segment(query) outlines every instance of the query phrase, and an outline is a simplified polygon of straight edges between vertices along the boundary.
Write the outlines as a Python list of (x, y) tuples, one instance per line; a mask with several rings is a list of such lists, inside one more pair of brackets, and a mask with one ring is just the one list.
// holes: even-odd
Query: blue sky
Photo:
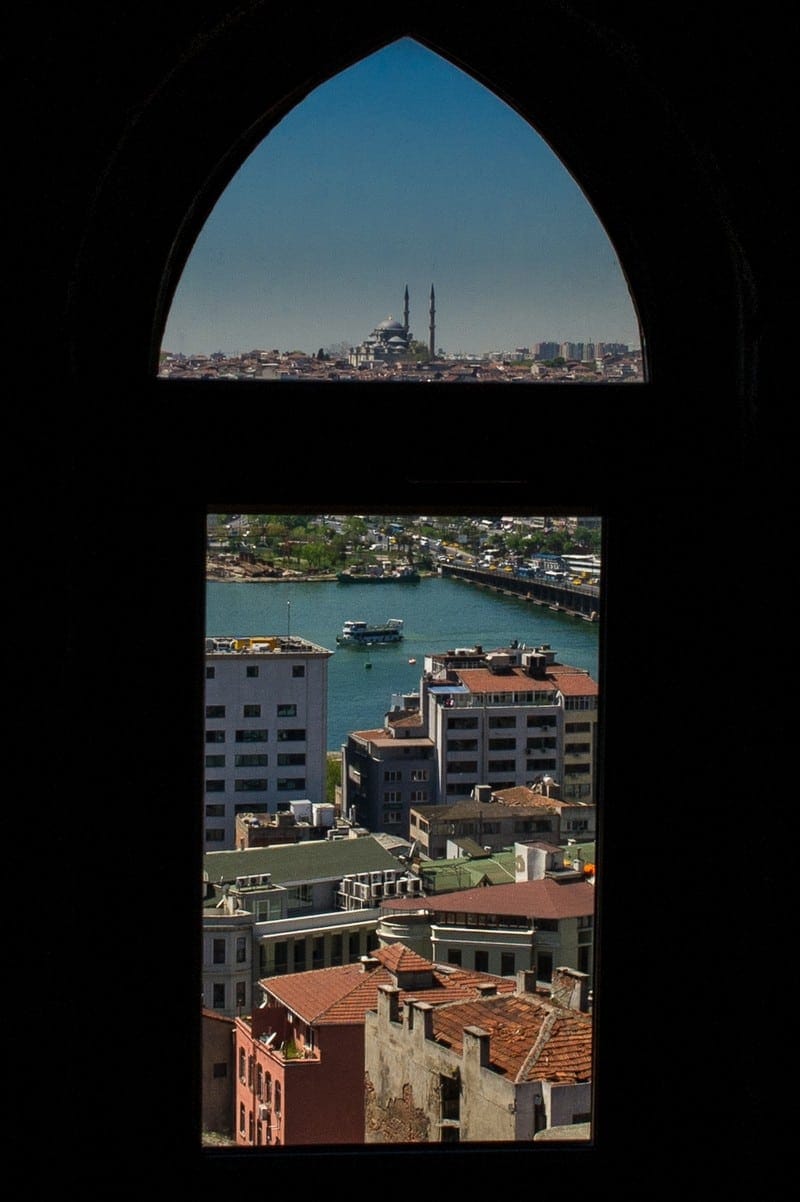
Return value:
[(481, 353), (531, 345), (542, 340), (641, 342), (636, 316), (614, 249), (580, 189), (544, 141), (510, 108), (466, 74), (407, 38), (388, 46), (317, 88), (273, 129), (229, 183), (196, 242), (175, 295), (161, 344), (164, 350), (186, 353), (239, 353), (255, 348), (315, 352), (321, 347), (358, 343), (389, 315), (402, 321), (404, 287), (409, 287), (411, 332), (428, 341), (428, 299), (432, 283), (436, 293), (436, 344), (446, 353)]

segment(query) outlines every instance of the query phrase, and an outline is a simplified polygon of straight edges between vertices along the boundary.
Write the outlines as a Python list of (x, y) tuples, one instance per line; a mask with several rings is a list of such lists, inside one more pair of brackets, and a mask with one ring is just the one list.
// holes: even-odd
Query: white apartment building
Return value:
[(313, 804), (325, 803), (327, 735), (327, 679), (330, 650), (296, 636), (207, 637), (205, 657), (205, 759), (204, 842), (209, 851), (235, 848), (236, 815), (244, 812), (270, 814), (289, 807), (291, 801), (309, 801)]
[(426, 657), (420, 700), (423, 729), (434, 745), (435, 781), (431, 784), (441, 802), (472, 796), (475, 788), (488, 785), (493, 792), (552, 779), (557, 783), (561, 800), (596, 803), (598, 683), (584, 670), (560, 664), (549, 645), (527, 648), (524, 644), (486, 653), (482, 647), (462, 648)]

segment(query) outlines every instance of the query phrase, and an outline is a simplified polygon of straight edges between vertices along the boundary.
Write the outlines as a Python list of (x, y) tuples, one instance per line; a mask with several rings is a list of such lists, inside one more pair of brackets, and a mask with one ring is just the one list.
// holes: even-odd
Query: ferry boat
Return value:
[(403, 619), (395, 618), (390, 618), (382, 625), (371, 625), (363, 620), (349, 620), (344, 623), (341, 634), (335, 637), (337, 644), (342, 645), (369, 646), (383, 644), (399, 643), (403, 638)]

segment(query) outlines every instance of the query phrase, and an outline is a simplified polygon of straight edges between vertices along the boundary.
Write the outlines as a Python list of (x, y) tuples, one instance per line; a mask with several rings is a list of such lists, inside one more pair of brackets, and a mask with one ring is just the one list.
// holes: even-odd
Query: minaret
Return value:
[(429, 336), (429, 355), (432, 360), (435, 356), (435, 305), (434, 288), (432, 283), (430, 295), (430, 313)]
[(405, 286), (404, 303), (404, 333), (407, 340), (409, 335), (409, 300), (408, 285)]

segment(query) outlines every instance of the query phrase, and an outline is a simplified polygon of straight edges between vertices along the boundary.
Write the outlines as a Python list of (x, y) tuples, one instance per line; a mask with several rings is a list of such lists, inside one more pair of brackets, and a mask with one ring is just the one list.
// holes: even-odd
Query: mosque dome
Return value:
[(384, 321), (379, 324), (376, 328), (382, 331), (387, 332), (391, 330), (401, 332), (405, 329), (402, 323), (389, 317)]

